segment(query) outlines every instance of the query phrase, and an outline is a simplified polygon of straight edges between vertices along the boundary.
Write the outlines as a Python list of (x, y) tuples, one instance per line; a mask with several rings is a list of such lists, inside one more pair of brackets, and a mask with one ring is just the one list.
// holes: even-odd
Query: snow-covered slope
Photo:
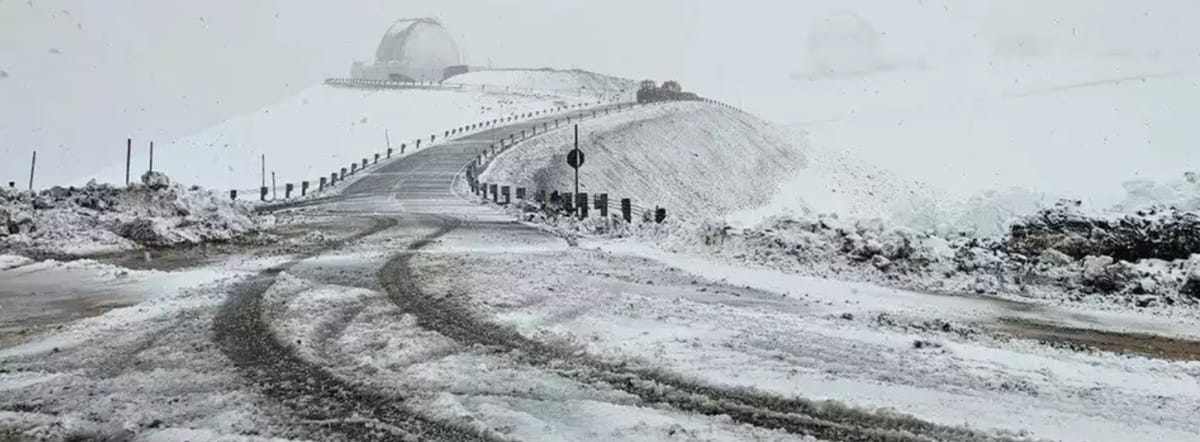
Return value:
[(526, 69), (502, 69), (498, 70), (484, 70), (466, 73), (450, 78), (445, 82), (455, 84), (492, 86), (510, 88), (516, 90), (528, 90), (551, 91), (576, 95), (588, 95), (609, 97), (616, 96), (631, 98), (635, 93), (638, 86), (634, 80), (605, 75), (582, 70)]
[[(611, 202), (623, 197), (631, 197), (636, 204), (648, 207), (659, 206), (667, 208), (669, 213), (692, 217), (718, 217), (732, 211), (754, 207), (768, 202), (784, 178), (805, 163), (796, 141), (774, 129), (772, 125), (748, 114), (706, 103), (680, 102), (645, 106), (594, 120), (584, 120), (580, 125), (580, 146), (587, 158), (580, 174), (581, 192), (608, 193)], [(573, 173), (564, 159), (572, 144), (572, 130), (561, 130), (522, 144), (498, 157), (479, 180), (489, 183), (501, 183), (549, 191), (569, 191), (573, 185)]]
[(1099, 205), (1113, 204), (1124, 195), (1123, 182), (1133, 179), (1172, 180), (1200, 166), (1200, 135), (1189, 117), (1200, 112), (1196, 61), (1115, 58), (1033, 59), (965, 61), (856, 76), (734, 83), (711, 95), (726, 97), (768, 120), (805, 129), (814, 145), (851, 151), (898, 174), (933, 184), (954, 196), (965, 199), (978, 192), (1020, 186), (1035, 192), (1078, 198)]
[[(218, 189), (254, 189), (260, 185), (260, 155), (266, 155), (267, 180), (274, 171), (280, 183), (314, 180), (350, 163), (385, 151), (388, 138), (397, 154), (404, 143), (411, 148), (417, 138), (424, 137), (423, 147), (429, 144), (429, 135), (436, 133), (440, 141), (444, 130), (500, 117), (581, 102), (579, 98), (567, 96), (500, 93), (488, 91), (408, 90), (376, 90), (345, 88), (321, 85), (312, 87), (277, 104), (232, 119), (199, 133), (155, 148), (155, 170), (163, 171), (181, 183), (202, 185)], [(81, 182), (93, 178), (101, 181), (120, 182), (124, 180), (124, 166), (122, 162), (81, 178)], [(139, 148), (133, 162), (136, 176), (148, 163), (146, 152)]]

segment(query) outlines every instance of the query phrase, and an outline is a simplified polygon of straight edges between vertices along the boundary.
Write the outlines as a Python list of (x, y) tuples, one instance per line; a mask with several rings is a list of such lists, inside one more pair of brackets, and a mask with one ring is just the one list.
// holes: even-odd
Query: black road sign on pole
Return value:
[(579, 193), (579, 169), (584, 163), (585, 159), (585, 155), (579, 148), (579, 129), (578, 125), (575, 125), (574, 130), (574, 149), (568, 153), (567, 159), (568, 165), (574, 169), (575, 181), (575, 190), (572, 199), (574, 199)]

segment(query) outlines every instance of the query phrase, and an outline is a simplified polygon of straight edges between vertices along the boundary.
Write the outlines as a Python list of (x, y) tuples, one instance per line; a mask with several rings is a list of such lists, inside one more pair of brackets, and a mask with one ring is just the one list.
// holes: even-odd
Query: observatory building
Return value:
[(374, 63), (355, 62), (351, 69), (351, 77), (360, 79), (430, 82), (437, 82), (454, 75), (467, 71), (467, 67), (462, 64), (458, 47), (454, 40), (438, 20), (431, 18), (400, 19), (392, 24), (383, 37), (376, 51)]

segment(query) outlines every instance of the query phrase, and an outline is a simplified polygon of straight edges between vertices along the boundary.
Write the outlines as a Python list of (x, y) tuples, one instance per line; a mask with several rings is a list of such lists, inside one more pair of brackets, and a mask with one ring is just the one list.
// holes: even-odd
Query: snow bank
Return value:
[[(580, 192), (608, 193), (612, 204), (624, 197), (633, 198), (636, 205), (666, 207), (670, 216), (717, 217), (730, 212), (762, 205), (777, 191), (779, 183), (794, 170), (804, 164), (804, 158), (793, 140), (774, 130), (770, 124), (744, 113), (705, 103), (679, 102), (644, 106), (603, 118), (583, 120), (580, 124), (580, 146), (586, 155), (586, 163), (580, 173)], [(497, 157), (479, 179), (484, 182), (505, 184), (550, 192), (572, 190), (574, 177), (564, 158), (573, 145), (573, 131), (559, 130), (527, 141)]]
[(0, 251), (9, 252), (76, 255), (148, 247), (163, 247), (214, 241), (227, 241), (257, 232), (261, 226), (248, 207), (213, 192), (171, 184), (164, 174), (148, 172), (143, 178), (145, 184), (122, 188), (92, 182), (81, 188), (56, 187), (38, 192), (17, 192), (0, 189)]
[[(430, 134), (436, 134), (439, 143), (445, 130), (486, 120), (586, 101), (573, 96), (514, 94), (484, 91), (463, 91), (412, 89), (391, 90), (346, 88), (321, 85), (312, 87), (281, 102), (252, 113), (233, 118), (197, 134), (156, 147), (154, 167), (182, 182), (218, 189), (257, 189), (261, 183), (261, 157), (265, 155), (267, 173), (275, 172), (280, 188), (285, 182), (313, 181), (351, 163), (386, 151), (388, 140), (397, 155), (403, 143), (408, 145), (406, 152), (411, 154), (415, 139), (423, 138), (422, 149), (430, 143)], [(93, 178), (102, 182), (118, 182), (124, 178), (124, 161), (80, 179), (81, 183)], [(140, 150), (132, 162), (136, 165), (147, 164), (148, 158)]]
[(475, 85), (503, 87), (507, 90), (551, 91), (568, 95), (595, 96), (632, 100), (639, 85), (633, 80), (605, 75), (582, 70), (558, 70), (546, 68), (537, 70), (519, 69), (481, 70), (458, 75), (446, 80), (449, 84)]

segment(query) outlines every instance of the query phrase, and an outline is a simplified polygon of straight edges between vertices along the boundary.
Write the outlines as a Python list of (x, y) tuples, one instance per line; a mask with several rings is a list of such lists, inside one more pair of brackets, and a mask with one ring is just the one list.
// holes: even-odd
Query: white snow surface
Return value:
[[(663, 206), (672, 216), (697, 217), (718, 217), (730, 212), (766, 204), (778, 190), (780, 182), (804, 164), (801, 143), (776, 130), (771, 124), (745, 113), (711, 104), (695, 102), (677, 102), (647, 105), (579, 123), (580, 148), (586, 155), (585, 165), (580, 170), (580, 191), (592, 194), (608, 193), (610, 205), (617, 208), (620, 198), (632, 198), (634, 204), (648, 208)], [(555, 131), (520, 144), (497, 157), (480, 177), (480, 181), (528, 188), (531, 193), (537, 190), (572, 192), (574, 173), (566, 164), (566, 155), (573, 147), (573, 132), (569, 129)]]
[[(1199, 113), (1198, 63), (1193, 58), (1031, 58), (1004, 60), (961, 60), (926, 66), (838, 77), (778, 79), (722, 84), (717, 98), (727, 99), (771, 121), (803, 130), (811, 145), (865, 159), (891, 174), (930, 185), (951, 210), (942, 222), (977, 221), (974, 217), (1001, 218), (1064, 198), (1081, 199), (1093, 207), (1107, 208), (1125, 201), (1131, 186), (1144, 188), (1144, 183), (1177, 180), (1187, 171), (1200, 170), (1199, 132), (1188, 116)], [(781, 201), (771, 210), (760, 210), (758, 219), (802, 207), (795, 201)]]
[(548, 69), (503, 69), (474, 71), (449, 78), (445, 82), (451, 84), (492, 86), (508, 88), (514, 90), (543, 91), (552, 91), (568, 95), (587, 96), (618, 97), (632, 100), (639, 85), (633, 80), (581, 70), (558, 70)]
[[(361, 89), (318, 85), (309, 88), (285, 100), (252, 113), (235, 117), (194, 135), (156, 146), (154, 169), (167, 173), (178, 182), (218, 189), (257, 189), (262, 183), (262, 156), (265, 155), (266, 184), (270, 186), (273, 173), (281, 195), (283, 184), (309, 180), (313, 186), (318, 179), (364, 158), (372, 160), (375, 153), (385, 154), (389, 138), (394, 158), (400, 155), (401, 144), (407, 144), (406, 154), (413, 152), (416, 139), (422, 139), (421, 149), (430, 146), (430, 136), (435, 135), (439, 143), (444, 140), (444, 131), (483, 121), (588, 101), (595, 102), (595, 98), (543, 93), (523, 94), (496, 92), (417, 89)], [(123, 161), (81, 178), (80, 183), (94, 178), (102, 182), (122, 182), (125, 166)], [(139, 148), (132, 162), (139, 168), (148, 162), (148, 153)]]

